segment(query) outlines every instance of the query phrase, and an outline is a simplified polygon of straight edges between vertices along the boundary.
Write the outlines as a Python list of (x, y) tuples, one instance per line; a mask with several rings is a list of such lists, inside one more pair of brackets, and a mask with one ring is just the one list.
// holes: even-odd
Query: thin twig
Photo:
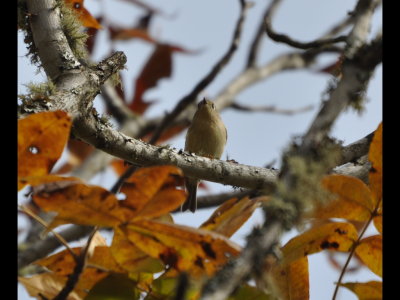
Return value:
[(73, 273), (68, 276), (68, 279), (64, 287), (59, 293), (58, 295), (53, 298), (53, 300), (66, 300), (69, 294), (75, 287), (78, 282), (79, 278), (82, 273), (84, 268), (85, 268), (89, 248), (92, 240), (94, 236), (98, 229), (98, 227), (95, 227), (88, 239), (88, 240), (85, 247), (79, 256), (73, 271)]
[(274, 0), (271, 4), (269, 8), (265, 18), (266, 30), (267, 35), (273, 40), (277, 42), (284, 43), (293, 47), (301, 49), (319, 48), (320, 47), (340, 42), (346, 42), (347, 36), (344, 35), (332, 38), (319, 39), (309, 42), (303, 42), (297, 41), (288, 36), (284, 34), (280, 34), (276, 32), (272, 29), (272, 17), (275, 13), (282, 0)]
[(76, 262), (78, 261), (78, 257), (72, 250), (65, 239), (59, 234), (53, 230), (49, 228), (48, 224), (41, 218), (30, 209), (26, 206), (18, 205), (18, 208), (25, 213), (34, 219), (44, 227), (51, 232), (60, 243), (65, 246)]
[(234, 109), (243, 111), (248, 112), (268, 112), (282, 114), (287, 115), (291, 115), (295, 114), (312, 110), (314, 106), (312, 105), (305, 106), (297, 109), (285, 109), (277, 108), (274, 106), (249, 106), (240, 104), (236, 102), (232, 103), (230, 107)]
[(354, 254), (356, 249), (364, 235), (367, 229), (371, 223), (373, 219), (377, 214), (377, 210), (378, 210), (381, 199), (379, 199), (374, 210), (371, 214), (369, 219), (363, 228), (357, 240), (353, 244), (348, 257), (345, 263), (341, 272), (333, 294), (332, 300), (335, 300), (342, 280), (344, 276), (346, 270), (350, 262), (350, 261)]
[(268, 11), (268, 7), (265, 12), (262, 16), (259, 26), (252, 43), (249, 52), (247, 60), (246, 69), (254, 67), (256, 64), (257, 59), (259, 51), (260, 51), (261, 42), (264, 35), (264, 31), (266, 30), (266, 24), (265, 19), (267, 15)]

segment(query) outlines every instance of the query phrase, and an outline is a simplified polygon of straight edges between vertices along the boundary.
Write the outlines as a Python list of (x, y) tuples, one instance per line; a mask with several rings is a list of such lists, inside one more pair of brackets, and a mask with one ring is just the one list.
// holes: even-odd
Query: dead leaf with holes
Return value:
[(44, 112), (31, 115), (18, 121), (18, 190), (22, 189), (28, 182), (27, 178), (37, 177), (49, 174), (54, 165), (60, 157), (68, 140), (71, 126), (71, 119), (68, 114), (62, 111), (54, 111), (52, 112)]
[(159, 258), (166, 266), (171, 267), (179, 271), (185, 271), (196, 277), (197, 276), (211, 275), (221, 266), (226, 263), (229, 259), (238, 255), (241, 248), (225, 237), (216, 233), (195, 228), (152, 220), (138, 220), (133, 222), (120, 226), (121, 231), (133, 244), (145, 253), (154, 258)]
[(317, 227), (314, 227), (307, 231), (293, 238), (282, 247), (283, 259), (283, 264), (288, 264), (302, 257), (325, 250), (349, 252), (358, 237), (357, 229), (350, 223), (331, 222)]

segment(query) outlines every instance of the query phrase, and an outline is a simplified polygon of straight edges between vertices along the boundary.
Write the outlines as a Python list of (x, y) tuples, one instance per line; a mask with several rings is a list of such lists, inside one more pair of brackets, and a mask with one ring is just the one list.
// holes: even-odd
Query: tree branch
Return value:
[(313, 106), (314, 105), (310, 105), (296, 109), (285, 109), (277, 108), (274, 106), (248, 106), (240, 104), (236, 102), (231, 104), (230, 108), (242, 111), (249, 112), (268, 112), (286, 115), (291, 115), (312, 110)]
[[(355, 92), (364, 90), (374, 69), (381, 59), (381, 40), (377, 39), (369, 45), (360, 47), (352, 59), (346, 59), (343, 63), (343, 76), (336, 88), (331, 91), (329, 100), (325, 102), (309, 129), (304, 136), (301, 144), (294, 148), (291, 153), (286, 153), (282, 170), (279, 175), (282, 188), (276, 191), (273, 199), (279, 203), (275, 207), (272, 200), (265, 208), (265, 215), (266, 219), (261, 229), (254, 229), (239, 257), (233, 260), (222, 269), (203, 286), (200, 300), (211, 300), (226, 299), (241, 282), (252, 272), (256, 272), (265, 255), (272, 252), (282, 233), (290, 229), (299, 219), (302, 213), (304, 197), (302, 193), (295, 193), (301, 190), (301, 181), (296, 172), (288, 162), (289, 157), (302, 157), (307, 165), (315, 161), (315, 154), (318, 149), (324, 146), (323, 140), (327, 137), (328, 132), (341, 111), (352, 101)], [(322, 175), (326, 166), (322, 166), (316, 175)], [(366, 57), (365, 53), (374, 58), (371, 63), (370, 57)], [(350, 49), (354, 48), (349, 44)]]
[(305, 49), (316, 48), (336, 43), (341, 42), (346, 42), (346, 36), (341, 36), (333, 38), (318, 39), (314, 41), (308, 42), (303, 42), (297, 41), (289, 37), (288, 35), (276, 33), (272, 28), (272, 18), (276, 11), (279, 5), (281, 4), (282, 0), (274, 0), (271, 4), (265, 15), (265, 25), (266, 23), (265, 29), (268, 36), (273, 40), (277, 42), (284, 43), (290, 46), (301, 49)]

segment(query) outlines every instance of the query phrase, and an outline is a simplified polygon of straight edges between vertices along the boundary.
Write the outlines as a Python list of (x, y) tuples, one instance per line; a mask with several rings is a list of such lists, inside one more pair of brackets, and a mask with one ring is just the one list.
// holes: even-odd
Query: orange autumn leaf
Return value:
[(370, 189), (364, 182), (357, 178), (343, 175), (330, 175), (324, 177), (322, 181), (322, 186), (334, 195), (334, 198), (326, 205), (318, 207), (314, 213), (314, 217), (322, 219), (323, 218), (342, 218), (357, 221), (367, 221), (370, 217), (374, 209), (373, 201)]
[(382, 222), (382, 215), (378, 215), (373, 218), (373, 222), (375, 227), (381, 235), (383, 233)]
[(128, 239), (144, 252), (155, 258), (159, 258), (167, 265), (179, 271), (186, 271), (195, 276), (208, 275), (212, 274), (231, 257), (238, 255), (241, 248), (225, 237), (216, 233), (194, 228), (152, 220), (138, 220), (120, 227)]
[(311, 228), (311, 229), (293, 238), (281, 248), (284, 258), (282, 263), (287, 264), (305, 256), (325, 250), (330, 250), (335, 251), (346, 252), (350, 250), (358, 236), (356, 228), (352, 224), (335, 222), (321, 225), (321, 226)]
[(225, 202), (211, 215), (209, 219), (200, 226), (199, 228), (213, 231), (228, 237), (232, 236), (248, 219), (252, 214), (256, 208), (260, 206), (260, 203), (258, 198), (249, 199), (247, 196), (241, 199), (233, 198)]
[(126, 161), (119, 159), (114, 159), (111, 161), (111, 165), (113, 169), (116, 174), (116, 175), (121, 176), (130, 166), (131, 165), (124, 162)]
[(186, 198), (186, 193), (182, 190), (176, 188), (177, 182), (182, 181), (182, 172), (179, 168), (172, 166), (159, 166), (155, 167), (141, 168), (133, 174), (121, 188), (121, 192), (126, 195), (126, 199), (119, 201), (114, 194), (100, 187), (87, 185), (80, 183), (64, 181), (47, 183), (39, 186), (35, 188), (33, 198), (34, 202), (45, 211), (53, 211), (58, 212), (57, 216), (48, 227), (48, 230), (60, 225), (71, 223), (83, 225), (114, 227), (124, 222), (135, 219), (144, 218), (155, 218), (160, 217), (174, 210), (182, 204)]
[(374, 235), (361, 240), (359, 245), (356, 247), (355, 252), (362, 262), (373, 272), (378, 275), (382, 277), (382, 235)]
[(22, 189), (26, 184), (22, 183), (25, 177), (46, 175), (50, 172), (54, 165), (60, 157), (68, 140), (71, 126), (71, 119), (68, 114), (62, 111), (55, 111), (51, 112), (44, 112), (31, 115), (18, 121), (18, 190)]
[(130, 273), (144, 272), (153, 273), (159, 272), (163, 270), (164, 266), (160, 260), (152, 257), (142, 251), (131, 242), (119, 228), (115, 228), (114, 234), (110, 250), (115, 260), (123, 268)]
[(339, 285), (345, 287), (350, 290), (356, 294), (359, 300), (380, 300), (383, 298), (382, 283), (383, 282), (375, 281), (364, 282), (366, 283), (358, 282), (353, 282), (343, 283)]
[[(123, 200), (123, 205), (130, 208), (134, 212), (138, 214), (144, 209), (155, 216), (159, 216), (176, 208), (184, 201), (186, 197), (183, 191), (175, 189), (174, 184), (176, 181), (183, 177), (182, 171), (178, 168), (174, 166), (156, 166), (154, 167), (141, 168), (134, 173), (126, 181), (121, 188), (121, 192), (125, 194), (127, 199)], [(156, 195), (164, 188), (166, 188), (162, 195)], [(158, 209), (164, 213), (157, 214)], [(167, 195), (170, 191), (171, 195)]]
[(43, 187), (40, 191), (33, 195), (33, 201), (46, 212), (51, 211), (59, 212), (57, 216), (49, 226), (49, 230), (59, 225), (71, 223), (83, 225), (112, 227), (117, 225), (124, 220), (124, 211), (120, 210), (118, 206), (118, 200), (112, 193), (100, 187), (94, 186), (90, 186), (83, 184), (72, 184), (60, 189), (58, 188), (54, 189)]
[(57, 187), (61, 188), (63, 186), (69, 185), (73, 183), (80, 183), (82, 182), (80, 178), (74, 177), (66, 177), (57, 175), (49, 174), (48, 175), (38, 176), (27, 176), (20, 180), (22, 184), (27, 184), (33, 187), (38, 187), (35, 189), (40, 189), (40, 186), (43, 185), (52, 186), (52, 188), (56, 188)]
[(83, 2), (85, 1), (83, 0), (65, 0), (65, 3), (75, 11), (79, 19), (82, 23), (83, 26), (91, 28), (99, 29), (103, 28), (102, 27), (98, 22), (90, 13), (84, 6)]
[(375, 132), (372, 140), (370, 146), (368, 157), (370, 162), (371, 162), (372, 166), (369, 173), (369, 181), (371, 190), (374, 197), (375, 204), (382, 200), (382, 173), (383, 175), (382, 166), (382, 136), (383, 126), (381, 122), (380, 124)]
[(286, 300), (298, 300), (309, 299), (309, 286), (308, 257), (303, 257), (294, 261), (289, 264), (283, 265), (278, 264), (273, 267), (270, 274), (272, 288), (280, 297), (279, 299)]

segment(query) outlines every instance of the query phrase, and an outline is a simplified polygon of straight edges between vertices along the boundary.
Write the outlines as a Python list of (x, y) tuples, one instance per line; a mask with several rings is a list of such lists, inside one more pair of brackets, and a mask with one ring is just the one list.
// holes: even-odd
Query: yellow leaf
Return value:
[(354, 177), (342, 175), (330, 175), (323, 178), (322, 183), (323, 187), (336, 196), (326, 205), (317, 207), (313, 216), (317, 218), (342, 218), (357, 221), (366, 221), (370, 218), (371, 214), (374, 209), (374, 204), (372, 199), (371, 192), (367, 185), (359, 179)]
[(308, 261), (307, 257), (303, 257), (299, 259), (294, 261), (289, 264), (283, 265), (276, 265), (272, 268), (271, 275), (272, 283), (274, 291), (277, 292), (280, 297), (282, 297), (278, 299), (289, 300), (298, 300), (309, 299), (309, 282)]
[(55, 111), (51, 112), (44, 112), (31, 115), (18, 121), (18, 190), (22, 189), (26, 184), (24, 178), (32, 176), (40, 176), (48, 174), (61, 155), (68, 139), (71, 125), (71, 119), (64, 111)]
[(373, 220), (375, 228), (379, 231), (380, 235), (381, 234), (383, 233), (382, 222), (382, 215), (379, 215), (375, 217), (374, 216)]
[(144, 252), (155, 258), (160, 258), (166, 265), (174, 268), (180, 271), (185, 271), (189, 272), (193, 275), (210, 275), (216, 271), (218, 267), (227, 262), (228, 259), (239, 254), (241, 248), (223, 236), (212, 232), (194, 228), (152, 220), (139, 220), (128, 224), (121, 229), (126, 235), (128, 239)]
[(131, 242), (126, 236), (120, 228), (115, 228), (112, 244), (110, 249), (113, 256), (120, 266), (130, 273), (147, 272), (154, 273), (162, 271), (164, 267), (163, 263), (158, 259), (152, 257), (142, 251)]
[(382, 282), (376, 281), (371, 281), (363, 283), (357, 282), (342, 283), (341, 286), (343, 286), (347, 288), (353, 292), (357, 295), (359, 300), (381, 300), (383, 295), (382, 290)]
[(345, 252), (349, 251), (357, 239), (357, 231), (353, 225), (349, 223), (335, 223), (322, 224), (321, 226), (315, 227), (292, 239), (281, 249), (284, 256), (283, 263), (287, 264), (305, 256), (325, 250)]
[(226, 236), (229, 237), (233, 235), (248, 219), (252, 214), (256, 208), (260, 206), (259, 202), (259, 198), (248, 199), (250, 198), (245, 197), (240, 200), (233, 198), (225, 202), (211, 215), (209, 219), (200, 226), (201, 229), (211, 230)]
[(378, 275), (382, 277), (382, 235), (374, 235), (361, 240), (359, 245), (356, 247), (355, 251), (358, 256), (363, 263), (373, 272)]
[(369, 173), (369, 181), (372, 193), (374, 196), (375, 204), (382, 199), (382, 136), (383, 126), (381, 122), (380, 124), (375, 132), (371, 143), (368, 157), (372, 165), (371, 169)]

